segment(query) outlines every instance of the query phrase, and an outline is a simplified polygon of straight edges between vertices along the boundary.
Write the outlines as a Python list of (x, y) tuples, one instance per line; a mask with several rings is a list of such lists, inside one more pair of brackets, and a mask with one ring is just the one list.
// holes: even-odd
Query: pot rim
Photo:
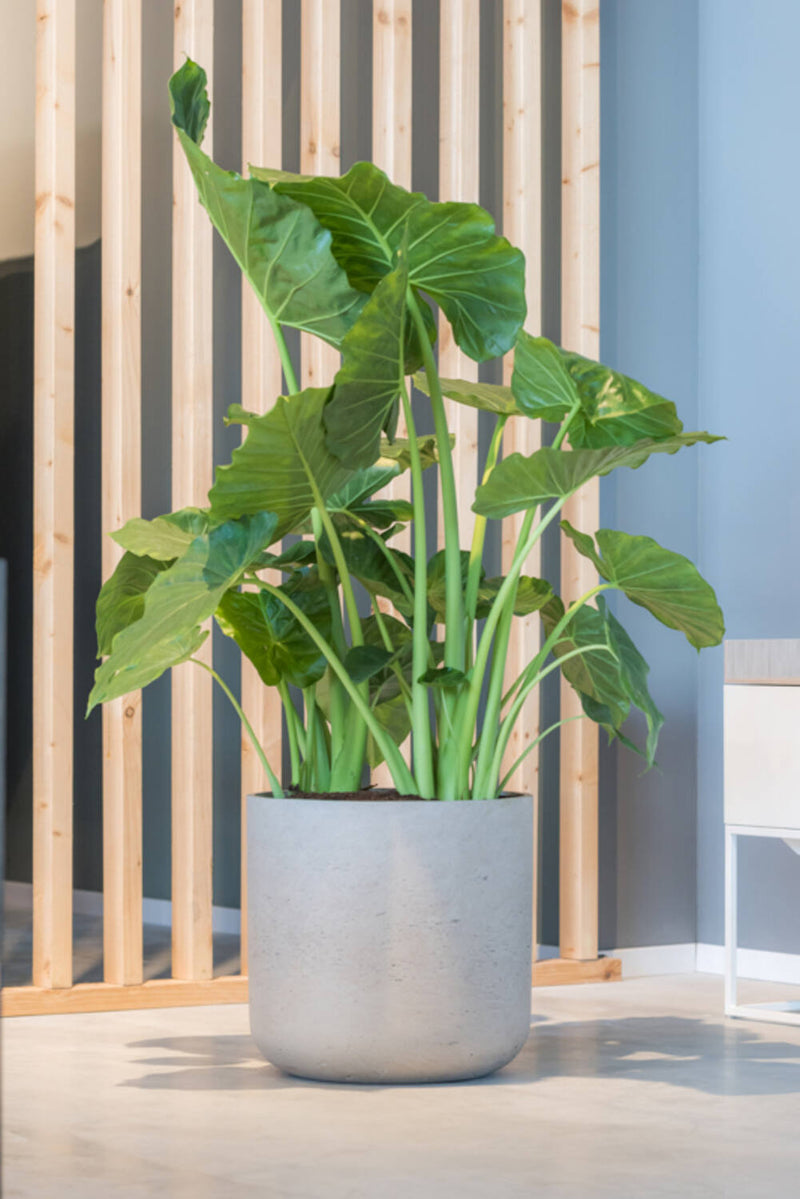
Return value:
[(271, 792), (248, 793), (247, 800), (268, 800), (280, 803), (314, 803), (346, 805), (359, 808), (379, 806), (394, 811), (398, 805), (450, 805), (457, 806), (508, 803), (520, 800), (531, 800), (532, 796), (529, 792), (508, 793), (489, 799), (445, 800), (435, 797), (431, 799), (420, 797), (397, 800), (373, 799), (346, 799), (338, 798), (338, 793), (322, 794), (317, 796), (299, 795), (274, 796)]

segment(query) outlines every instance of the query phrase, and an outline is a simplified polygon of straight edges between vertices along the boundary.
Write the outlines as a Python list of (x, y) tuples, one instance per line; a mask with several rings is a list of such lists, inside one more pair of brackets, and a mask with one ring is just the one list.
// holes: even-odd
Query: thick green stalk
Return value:
[(304, 612), (278, 587), (259, 579), (259, 588), (276, 596), (295, 617), (326, 659), (331, 669), (358, 710), (367, 727), (384, 755), (398, 790), (411, 794), (418, 793), (415, 780), (393, 741), (385, 732), (364, 700), (358, 687), (353, 683), (337, 655)]
[(577, 720), (586, 719), (585, 715), (581, 714), (560, 720), (550, 726), (529, 743), (513, 764), (496, 788), (497, 794), (502, 795), (510, 779), (525, 759), (548, 735), (567, 723)]
[(290, 753), (292, 786), (300, 785), (301, 766), (300, 751), (298, 732), (298, 717), (290, 696), (286, 683), (282, 680), (278, 685), (286, 717), (286, 723)]
[(288, 390), (292, 394), (296, 394), (299, 389), (293, 366), (283, 333), (280, 327), (268, 311), (267, 314), (279, 354)]
[(409, 309), (415, 324), (422, 352), (429, 390), (439, 459), (441, 494), (444, 532), (446, 621), (445, 626), (445, 665), (462, 670), (466, 665), (464, 615), (457, 496), (449, 433), (439, 377), (433, 353), (423, 319), (412, 288), (407, 291)]
[(430, 649), (427, 631), (427, 556), (423, 473), (412, 409), (407, 390), (404, 384), (401, 399), (409, 439), (414, 520), (415, 577), (412, 655), (412, 723), (414, 767), (420, 793), (423, 798), (435, 798), (433, 756), (427, 687), (418, 681), (426, 671)]
[[(476, 515), (470, 555), (465, 604), (468, 626), (467, 643), (471, 642), (471, 630), (475, 617), (487, 523), (486, 516)], [(487, 459), (481, 483), (486, 483), (497, 462), (505, 424), (508, 418), (500, 415), (496, 422), (489, 448)]]
[(233, 706), (242, 724), (269, 779), (273, 795), (280, 798), (284, 797), (284, 792), (281, 784), (271, 767), (260, 743), (251, 725), (239, 703), (230, 689), (221, 677), (211, 666), (199, 659), (192, 658), (191, 661), (206, 670), (218, 684)]

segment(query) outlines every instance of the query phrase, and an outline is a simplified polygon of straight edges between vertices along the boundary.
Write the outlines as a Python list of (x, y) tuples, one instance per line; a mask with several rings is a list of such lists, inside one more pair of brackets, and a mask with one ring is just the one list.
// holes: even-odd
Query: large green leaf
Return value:
[(333, 393), (324, 410), (327, 444), (332, 453), (353, 467), (371, 467), (380, 454), (381, 433), (389, 421), (404, 385), (404, 322), (408, 273), (404, 263), (384, 277), (377, 285), (359, 318), (344, 339), (342, 346), (343, 363), (334, 380)]
[(581, 408), (569, 430), (569, 441), (575, 447), (599, 447), (611, 445), (631, 445), (643, 438), (659, 439), (672, 437), (682, 432), (683, 426), (677, 415), (675, 405), (638, 382), (597, 362), (569, 352), (560, 351), (581, 399)]
[(384, 497), (376, 499), (370, 497), (389, 484), (399, 474), (399, 466), (370, 466), (354, 474), (342, 488), (326, 500), (326, 507), (333, 515), (337, 523), (343, 521), (345, 525), (364, 520), (374, 528), (384, 530), (399, 523), (408, 523), (413, 517), (413, 507), (409, 501)]
[(189, 58), (170, 80), (172, 119), (196, 183), (201, 202), (273, 322), (313, 333), (337, 347), (363, 307), (364, 295), (349, 285), (346, 274), (331, 253), (331, 236), (306, 205), (254, 178), (245, 179), (234, 172), (223, 171), (200, 148), (210, 109), (206, 88), (206, 72)]
[(648, 731), (645, 755), (650, 766), (654, 764), (659, 735), (664, 719), (649, 693), (647, 682), (649, 666), (621, 624), (603, 604), (602, 597), (598, 597), (598, 604), (604, 613), (609, 641), (616, 654), (624, 686), (631, 701), (645, 715)]
[(168, 562), (180, 557), (196, 537), (208, 528), (208, 514), (206, 510), (190, 507), (150, 520), (135, 518), (129, 520), (121, 529), (109, 535), (126, 550), (138, 555), (146, 555), (157, 560)]
[(226, 591), (237, 583), (243, 571), (274, 538), (276, 518), (272, 513), (262, 513), (251, 518), (227, 522), (196, 538), (182, 557), (158, 575), (146, 592), (143, 615), (115, 636), (109, 657), (97, 671), (88, 709), (131, 690), (131, 670), (147, 660), (154, 671), (146, 681), (151, 681), (174, 663), (174, 654), (185, 654), (186, 640), (192, 641), (197, 627), (214, 613)]
[(114, 637), (129, 625), (140, 619), (144, 611), (145, 595), (155, 579), (166, 567), (166, 562), (128, 552), (123, 555), (112, 574), (104, 584), (98, 596), (96, 607), (96, 629), (98, 648), (97, 653), (99, 658), (110, 653)]
[[(112, 654), (95, 672), (95, 681), (87, 707), (87, 715), (99, 704), (143, 688), (161, 676), (165, 671), (186, 661), (193, 656), (208, 637), (208, 630), (197, 626), (190, 629), (151, 643), (144, 643), (133, 658), (122, 666), (118, 666)], [(139, 626), (135, 625), (130, 627), (134, 630)]]
[(579, 398), (577, 388), (566, 367), (563, 351), (544, 337), (535, 337), (520, 330), (515, 347), (511, 389), (521, 410), (528, 416), (551, 421), (561, 421), (573, 407)]
[[(527, 576), (521, 576), (518, 581), (513, 610), (515, 615), (525, 616), (541, 609), (551, 600), (553, 593), (551, 585), (543, 579)], [(505, 579), (501, 576), (483, 580), (479, 586), (476, 613), (477, 618), (481, 619), (488, 615), (492, 604)]]
[(272, 170), (253, 169), (254, 177), (273, 184), (275, 191), (308, 205), (322, 225), (333, 234), (333, 252), (354, 287), (369, 293), (392, 268), (407, 231), (409, 283), (427, 294), (441, 307), (450, 322), (456, 342), (471, 357), (479, 362), (502, 355), (510, 349), (525, 317), (523, 254), (495, 234), (492, 216), (475, 204), (430, 202), (422, 193), (410, 193), (392, 184), (384, 173), (368, 162), (355, 164), (344, 176), (332, 178), (299, 176)]
[(343, 486), (353, 472), (327, 449), (322, 413), (329, 394), (328, 389), (307, 389), (290, 398), (280, 397), (270, 411), (262, 415), (250, 414), (237, 405), (230, 407), (227, 422), (246, 425), (248, 433), (244, 443), (233, 451), (231, 463), (217, 469), (215, 483), (209, 494), (212, 520), (224, 520), (267, 510), (277, 515), (275, 540), (293, 530), (305, 519), (315, 502), (314, 486), (323, 499)]
[(591, 537), (574, 529), (565, 520), (561, 526), (581, 554), (591, 560), (602, 577), (620, 589), (635, 603), (647, 609), (666, 626), (683, 632), (691, 644), (698, 649), (719, 644), (724, 634), (724, 619), (712, 588), (702, 577), (693, 563), (682, 555), (666, 549), (649, 537), (632, 535), (611, 529), (601, 529), (596, 533), (597, 551)]
[[(407, 598), (398, 578), (381, 549), (369, 535), (353, 530), (344, 533), (340, 538), (340, 542), (349, 573), (360, 582), (370, 595), (388, 598), (403, 616), (412, 617), (414, 604)], [(413, 593), (414, 584), (414, 562), (410, 555), (398, 550), (387, 548), (395, 566)], [(319, 544), (328, 563), (335, 565), (332, 549), (327, 538), (323, 537)]]
[[(440, 382), (443, 394), (448, 398), (470, 407), (506, 416), (519, 414), (523, 411), (518, 404), (511, 389), (502, 385), (474, 382), (458, 379), (442, 378)], [(430, 394), (427, 377), (424, 372), (418, 372), (413, 379), (414, 385), (426, 395)]]
[(710, 443), (721, 439), (704, 432), (680, 433), (664, 440), (644, 439), (631, 446), (613, 446), (603, 449), (588, 449), (564, 451), (546, 447), (527, 457), (515, 452), (502, 460), (494, 469), (486, 482), (478, 487), (473, 510), (478, 514), (494, 518), (502, 518), (517, 512), (532, 508), (549, 499), (567, 497), (592, 478), (605, 475), (622, 466), (636, 469), (654, 453), (674, 453), (682, 448), (699, 442)]
[[(282, 682), (302, 688), (316, 683), (326, 670), (326, 661), (313, 640), (278, 597), (267, 593), (227, 591), (214, 615), (223, 633), (233, 638), (253, 664), (265, 685), (276, 686)], [(302, 608), (325, 638), (330, 636), (330, 609), (322, 586), (307, 588), (284, 584), (280, 590)]]

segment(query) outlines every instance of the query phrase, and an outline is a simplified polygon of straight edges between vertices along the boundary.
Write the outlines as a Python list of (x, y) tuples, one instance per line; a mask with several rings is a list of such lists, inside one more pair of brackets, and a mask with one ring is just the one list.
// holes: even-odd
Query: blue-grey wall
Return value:
[[(697, 261), (698, 257), (697, 0), (644, 3), (639, 0), (603, 0), (601, 7), (601, 268), (601, 358), (675, 401), (687, 429), (697, 427)], [(697, 654), (680, 635), (661, 626), (645, 611), (620, 598), (616, 611), (651, 665), (651, 692), (666, 718), (658, 757), (660, 769), (643, 774), (642, 762), (622, 747), (601, 754), (601, 943), (605, 948), (695, 941), (695, 874)], [(671, 457), (654, 458), (638, 471), (622, 470), (603, 482), (601, 523), (651, 537), (694, 559), (698, 549), (697, 470), (715, 451), (702, 447)]]
[[(699, 0), (699, 415), (702, 426), (727, 434), (729, 442), (704, 456), (700, 477), (698, 517), (700, 566), (718, 587), (731, 637), (800, 637), (800, 571), (796, 525), (800, 509), (800, 417), (795, 368), (800, 337), (800, 237), (798, 232), (800, 73), (796, 62), (800, 33), (800, 4), (795, 0)], [(698, 940), (719, 943), (723, 934), (723, 874), (721, 732), (721, 653), (705, 656), (700, 667), (698, 742)], [(800, 953), (800, 862), (785, 846), (754, 841), (743, 846), (740, 874), (741, 943), (753, 948)]]

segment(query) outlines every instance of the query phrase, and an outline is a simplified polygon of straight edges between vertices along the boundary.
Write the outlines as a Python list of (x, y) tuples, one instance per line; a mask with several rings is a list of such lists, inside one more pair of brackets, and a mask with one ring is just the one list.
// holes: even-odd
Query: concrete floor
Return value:
[[(688, 1199), (796, 1199), (800, 1194), (800, 1028), (722, 1020), (722, 980), (689, 975), (592, 986), (536, 990), (531, 1038), (518, 1060), (489, 1080), (447, 1086), (394, 1088), (338, 1087), (287, 1079), (260, 1058), (248, 1034), (247, 1009), (240, 1006), (6, 1020), (3, 1025), (4, 1196), (8, 1199), (233, 1199), (531, 1199), (647, 1199), (669, 1195)], [(742, 986), (744, 1000), (797, 997), (790, 989), (750, 983)]]

